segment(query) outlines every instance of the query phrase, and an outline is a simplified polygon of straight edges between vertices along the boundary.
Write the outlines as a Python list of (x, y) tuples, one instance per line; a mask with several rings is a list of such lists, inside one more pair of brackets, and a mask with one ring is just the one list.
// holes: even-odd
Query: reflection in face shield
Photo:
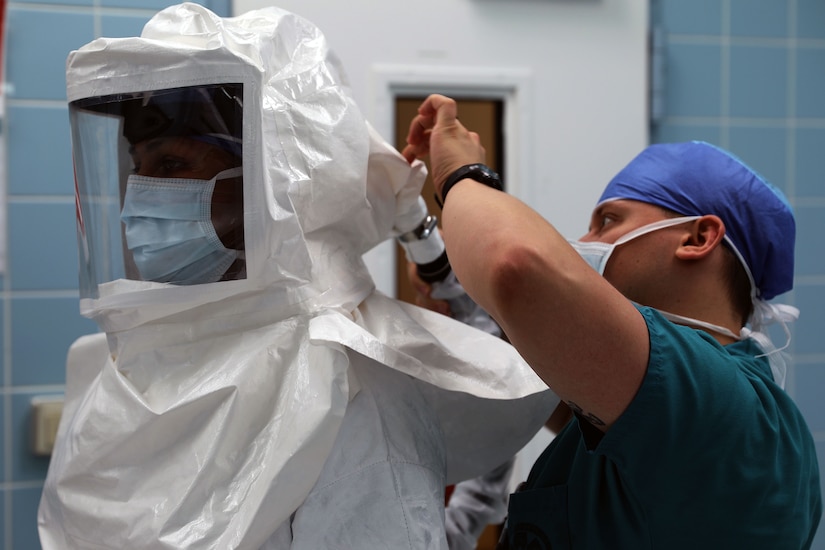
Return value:
[[(127, 278), (188, 285), (246, 277), (244, 249), (242, 163), (242, 84), (221, 84), (95, 97), (76, 101), (71, 104), (74, 140), (82, 146), (74, 149), (81, 209), (102, 210), (100, 196), (109, 196), (112, 184), (105, 181), (114, 172), (119, 174), (119, 203), (121, 208), (117, 220), (103, 221), (98, 229), (121, 227), (122, 249), (113, 249), (107, 236), (92, 235), (104, 245), (87, 247), (91, 252), (109, 248), (112, 265), (116, 266), (119, 255)], [(107, 212), (84, 216), (88, 219), (111, 219)], [(115, 144), (111, 131), (101, 129), (116, 124), (118, 136)], [(112, 276), (99, 277), (92, 285), (118, 277), (116, 268)], [(89, 258), (98, 263), (107, 261), (100, 258)]]

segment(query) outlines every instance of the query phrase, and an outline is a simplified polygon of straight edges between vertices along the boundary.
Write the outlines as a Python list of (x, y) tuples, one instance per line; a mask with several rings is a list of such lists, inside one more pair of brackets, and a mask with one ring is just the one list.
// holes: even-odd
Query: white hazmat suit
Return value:
[[(287, 548), (408, 549), (444, 548), (444, 486), (488, 472), (512, 456), (536, 433), (559, 401), (510, 346), (496, 338), (435, 313), (402, 303), (377, 292), (361, 256), (380, 242), (412, 229), (420, 220), (419, 196), (425, 173), (421, 163), (411, 166), (371, 129), (351, 97), (343, 73), (320, 32), (306, 20), (274, 7), (222, 19), (199, 5), (186, 3), (161, 11), (145, 27), (141, 37), (96, 40), (69, 55), (66, 73), (77, 184), (82, 314), (95, 320), (104, 333), (81, 338), (69, 350), (65, 407), (37, 518), (43, 549), (227, 549)], [(83, 125), (85, 113), (71, 107), (93, 97), (150, 97), (156, 91), (232, 82), (242, 88), (242, 108), (243, 274), (233, 279), (193, 284), (141, 280), (127, 260), (134, 243), (123, 244), (125, 174), (132, 170), (119, 132)]]

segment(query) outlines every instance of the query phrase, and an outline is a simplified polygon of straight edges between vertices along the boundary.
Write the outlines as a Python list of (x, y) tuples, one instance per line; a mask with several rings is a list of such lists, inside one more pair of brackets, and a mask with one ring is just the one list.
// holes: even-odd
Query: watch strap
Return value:
[(441, 197), (435, 196), (435, 200), (442, 209), (448, 193), (453, 186), (459, 181), (466, 179), (472, 179), (496, 190), (503, 191), (503, 187), (499, 175), (487, 166), (480, 163), (475, 163), (462, 166), (448, 176), (441, 190)]

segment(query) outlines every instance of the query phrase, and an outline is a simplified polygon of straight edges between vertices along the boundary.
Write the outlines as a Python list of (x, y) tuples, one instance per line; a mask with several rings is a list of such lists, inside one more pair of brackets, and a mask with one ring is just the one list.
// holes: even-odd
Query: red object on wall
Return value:
[(6, 21), (5, 17), (6, 11), (7, 0), (0, 0), (0, 99), (4, 96), (5, 89), (4, 78), (5, 76), (4, 71), (5, 63), (4, 65), (5, 57), (5, 29)]
[(455, 485), (450, 485), (445, 488), (445, 505), (447, 505), (452, 494), (455, 488)]

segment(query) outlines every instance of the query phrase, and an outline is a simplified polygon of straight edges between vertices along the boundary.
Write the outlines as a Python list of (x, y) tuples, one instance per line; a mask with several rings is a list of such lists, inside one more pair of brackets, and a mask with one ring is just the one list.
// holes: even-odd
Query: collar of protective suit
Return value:
[[(126, 280), (101, 284), (98, 297), (81, 299), (81, 313), (94, 319), (106, 334), (80, 340), (69, 356), (66, 405), (41, 505), (40, 526), (42, 541), (65, 541), (66, 529), (79, 541), (85, 530), (110, 529), (110, 546), (126, 544), (135, 537), (186, 540), (186, 529), (199, 529), (198, 541), (233, 536), (232, 544), (264, 540), (266, 533), (290, 516), (312, 488), (359, 383), (349, 366), (356, 360), (374, 361), (440, 388), (445, 396), (436, 404), (447, 444), (447, 484), (493, 469), (521, 448), (543, 424), (558, 401), (513, 348), (496, 338), (432, 312), (398, 302), (376, 291), (361, 256), (380, 242), (416, 226), (417, 201), (425, 175), (422, 164), (411, 166), (370, 128), (351, 97), (344, 74), (319, 31), (302, 18), (273, 7), (222, 20), (201, 6), (187, 3), (162, 10), (145, 27), (140, 38), (98, 39), (70, 54), (67, 66), (68, 101), (93, 96), (221, 82), (244, 83), (244, 178), (247, 279), (186, 287)], [(81, 363), (87, 375), (75, 374)]]

